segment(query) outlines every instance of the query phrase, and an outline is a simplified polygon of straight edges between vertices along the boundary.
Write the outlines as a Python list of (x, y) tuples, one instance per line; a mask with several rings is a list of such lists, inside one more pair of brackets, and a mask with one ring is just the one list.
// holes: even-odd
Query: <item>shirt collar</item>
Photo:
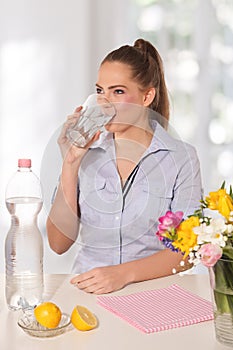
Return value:
[(154, 152), (160, 150), (167, 150), (172, 151), (176, 150), (176, 139), (171, 136), (157, 121), (152, 120), (151, 122), (151, 126), (154, 131), (153, 137), (150, 145), (148, 149), (148, 153), (150, 152)]

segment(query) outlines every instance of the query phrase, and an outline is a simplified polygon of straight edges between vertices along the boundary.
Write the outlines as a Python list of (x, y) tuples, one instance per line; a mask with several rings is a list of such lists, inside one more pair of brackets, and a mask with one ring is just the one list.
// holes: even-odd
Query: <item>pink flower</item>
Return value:
[(158, 227), (158, 231), (162, 233), (163, 232), (170, 231), (175, 228), (178, 227), (183, 217), (183, 212), (179, 211), (178, 211), (174, 213), (170, 211), (167, 211), (165, 215), (159, 218), (160, 225), (159, 223)]
[(207, 244), (202, 245), (198, 252), (199, 253), (201, 257), (201, 261), (203, 264), (204, 265), (208, 267), (214, 266), (217, 261), (221, 258), (222, 254), (222, 250), (220, 246), (216, 244), (209, 243), (205, 243)]

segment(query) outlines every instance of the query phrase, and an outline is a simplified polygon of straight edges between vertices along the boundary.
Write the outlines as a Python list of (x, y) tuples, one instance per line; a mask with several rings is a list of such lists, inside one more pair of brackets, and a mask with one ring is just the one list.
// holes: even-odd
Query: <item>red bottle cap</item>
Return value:
[(22, 167), (29, 168), (31, 167), (31, 159), (18, 159), (18, 167)]

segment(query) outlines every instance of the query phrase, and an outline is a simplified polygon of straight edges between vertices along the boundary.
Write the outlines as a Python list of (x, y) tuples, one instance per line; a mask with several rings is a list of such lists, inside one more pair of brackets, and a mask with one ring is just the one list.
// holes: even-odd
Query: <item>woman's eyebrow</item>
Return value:
[[(113, 85), (108, 87), (109, 91), (111, 89), (122, 87), (122, 88), (126, 88), (126, 89), (128, 88), (124, 85)], [(102, 89), (103, 89), (100, 85), (96, 83), (96, 87), (98, 87)]]

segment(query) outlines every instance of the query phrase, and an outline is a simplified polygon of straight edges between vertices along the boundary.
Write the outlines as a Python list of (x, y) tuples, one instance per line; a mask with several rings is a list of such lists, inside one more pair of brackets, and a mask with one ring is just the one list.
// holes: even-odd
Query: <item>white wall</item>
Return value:
[[(128, 26), (128, 1), (98, 0), (0, 0), (0, 173), (0, 271), (4, 271), (4, 242), (10, 223), (10, 216), (5, 207), (5, 187), (12, 173), (17, 169), (17, 158), (28, 157), (32, 159), (33, 169), (39, 176), (43, 171), (42, 180), (47, 192), (46, 201), (53, 187), (50, 183), (56, 181), (59, 171), (59, 151), (56, 145), (56, 137), (55, 133), (75, 107), (83, 102), (87, 95), (94, 91), (97, 67), (100, 62), (107, 52), (120, 45), (131, 40), (130, 34), (126, 34)], [(76, 246), (63, 256), (58, 256), (49, 249), (45, 234), (45, 221), (48, 208), (46, 204), (39, 216), (40, 228), (44, 237), (45, 249), (45, 271), (58, 272), (69, 272)]]

